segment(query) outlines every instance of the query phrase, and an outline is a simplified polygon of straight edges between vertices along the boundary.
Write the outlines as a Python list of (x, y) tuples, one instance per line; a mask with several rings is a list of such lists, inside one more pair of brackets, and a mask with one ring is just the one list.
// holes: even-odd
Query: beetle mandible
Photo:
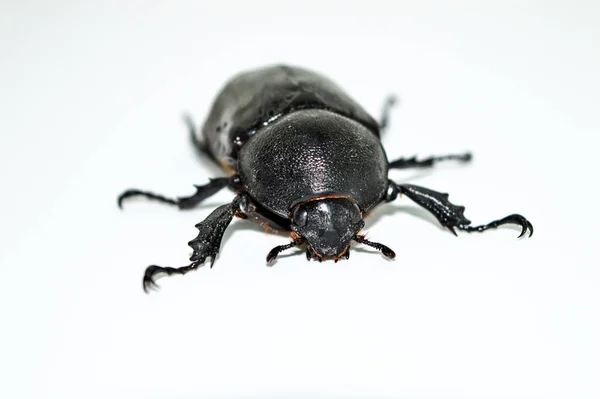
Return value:
[(237, 194), (232, 202), (218, 207), (204, 220), (196, 225), (199, 235), (187, 244), (194, 250), (189, 265), (177, 268), (152, 265), (147, 267), (143, 279), (144, 291), (156, 286), (154, 279), (157, 274), (184, 274), (201, 266), (210, 257), (212, 266), (219, 251), (223, 235), (234, 216), (260, 223), (266, 230), (289, 233), (292, 242), (274, 248), (267, 254), (267, 262), (273, 261), (280, 252), (298, 246), (305, 246), (307, 259), (348, 259), (351, 241), (373, 247), (389, 258), (395, 258), (395, 252), (385, 245), (367, 240), (360, 232), (364, 225), (363, 218), (378, 204), (395, 200), (401, 193), (433, 214), (442, 225), (456, 235), (456, 229), (468, 232), (480, 232), (506, 224), (521, 225), (521, 236), (533, 234), (533, 226), (524, 216), (513, 214), (480, 226), (473, 226), (464, 215), (464, 207), (455, 205), (448, 201), (448, 194), (409, 184), (398, 184), (388, 178), (389, 169), (426, 168), (444, 160), (471, 161), (471, 153), (428, 157), (424, 159), (402, 158), (389, 162), (380, 140), (381, 133), (386, 129), (390, 109), (395, 100), (391, 97), (387, 100), (379, 123), (332, 81), (312, 71), (292, 66), (277, 65), (244, 72), (231, 79), (217, 96), (201, 132), (197, 132), (191, 120), (187, 119), (192, 141), (196, 147), (229, 173), (229, 177), (211, 178), (208, 184), (196, 186), (196, 193), (188, 197), (170, 198), (145, 191), (130, 188), (118, 197), (119, 208), (127, 197), (141, 196), (174, 205), (181, 209), (191, 209), (226, 186)]

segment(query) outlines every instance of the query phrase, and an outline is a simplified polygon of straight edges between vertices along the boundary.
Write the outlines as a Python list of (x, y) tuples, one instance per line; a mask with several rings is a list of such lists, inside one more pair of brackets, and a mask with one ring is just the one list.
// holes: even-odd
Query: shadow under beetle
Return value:
[(184, 274), (199, 267), (210, 257), (212, 266), (219, 251), (223, 234), (234, 216), (259, 223), (268, 231), (289, 232), (292, 242), (274, 248), (267, 254), (267, 262), (274, 260), (280, 252), (296, 246), (305, 246), (307, 259), (349, 259), (349, 242), (354, 241), (377, 249), (387, 257), (394, 258), (396, 254), (385, 245), (367, 240), (360, 232), (364, 225), (363, 217), (380, 203), (393, 201), (402, 193), (433, 214), (441, 224), (456, 235), (456, 229), (468, 232), (480, 232), (506, 224), (521, 225), (521, 236), (533, 234), (533, 225), (520, 214), (512, 214), (484, 225), (474, 226), (464, 215), (464, 207), (449, 203), (448, 195), (415, 185), (396, 183), (388, 178), (389, 169), (424, 168), (444, 160), (471, 161), (471, 154), (436, 156), (424, 159), (404, 158), (389, 162), (380, 140), (380, 135), (387, 126), (389, 111), (395, 99), (388, 98), (379, 123), (334, 83), (321, 75), (301, 68), (279, 65), (241, 73), (228, 82), (217, 97), (201, 132), (197, 132), (192, 122), (188, 119), (192, 140), (196, 147), (226, 170), (231, 176), (212, 179), (206, 185), (196, 186), (196, 193), (188, 197), (171, 198), (135, 189), (124, 191), (117, 200), (120, 207), (126, 198), (142, 196), (187, 209), (192, 208), (227, 186), (237, 194), (231, 203), (219, 206), (203, 221), (197, 224), (199, 235), (187, 244), (193, 248), (190, 265), (177, 268), (152, 265), (146, 269), (143, 279), (144, 291), (156, 286), (153, 278), (158, 274)]

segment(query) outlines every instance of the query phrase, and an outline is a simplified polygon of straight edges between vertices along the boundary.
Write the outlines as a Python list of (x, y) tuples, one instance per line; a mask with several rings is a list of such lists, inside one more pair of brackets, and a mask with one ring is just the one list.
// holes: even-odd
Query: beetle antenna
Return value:
[(394, 251), (388, 247), (380, 243), (369, 241), (365, 239), (365, 236), (356, 235), (356, 236), (352, 238), (357, 242), (374, 248), (382, 252), (382, 254), (389, 258), (393, 259), (396, 256)]
[(285, 245), (281, 245), (273, 248), (268, 254), (266, 259), (269, 264), (272, 261), (277, 257), (280, 252), (284, 251), (301, 244), (305, 242), (303, 238), (296, 238), (298, 239), (294, 239), (291, 243)]

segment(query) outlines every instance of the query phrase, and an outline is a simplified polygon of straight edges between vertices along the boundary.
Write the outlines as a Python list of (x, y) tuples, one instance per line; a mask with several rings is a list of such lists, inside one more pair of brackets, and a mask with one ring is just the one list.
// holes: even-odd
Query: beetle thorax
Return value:
[(289, 218), (293, 207), (297, 204), (312, 199), (327, 196), (345, 196), (355, 199), (360, 209), (365, 211), (376, 205), (384, 195), (387, 185), (387, 159), (377, 136), (365, 127), (357, 122), (325, 110), (301, 110), (282, 117), (272, 124), (257, 132), (242, 148), (239, 155), (239, 172), (244, 186), (252, 197), (261, 205), (282, 217)]

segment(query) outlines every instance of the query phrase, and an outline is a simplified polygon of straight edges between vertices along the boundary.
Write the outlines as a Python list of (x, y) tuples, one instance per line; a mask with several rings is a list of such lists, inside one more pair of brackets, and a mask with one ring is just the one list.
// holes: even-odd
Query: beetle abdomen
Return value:
[(283, 217), (288, 217), (291, 207), (299, 202), (322, 196), (341, 196), (354, 198), (362, 210), (367, 211), (377, 204), (383, 198), (387, 185), (387, 159), (378, 137), (363, 125), (353, 120), (329, 111), (312, 109), (296, 111), (280, 117), (274, 122), (264, 127), (241, 148), (238, 161), (239, 172), (243, 185), (251, 197), (271, 211)]
[(379, 127), (376, 121), (356, 102), (330, 80), (316, 73), (301, 68), (279, 65), (254, 70), (235, 76), (219, 93), (203, 128), (203, 137), (197, 139), (206, 144), (214, 158), (235, 169), (239, 150), (250, 137), (259, 130), (283, 115), (301, 109), (325, 109), (350, 118), (365, 126), (375, 136), (379, 136)]

